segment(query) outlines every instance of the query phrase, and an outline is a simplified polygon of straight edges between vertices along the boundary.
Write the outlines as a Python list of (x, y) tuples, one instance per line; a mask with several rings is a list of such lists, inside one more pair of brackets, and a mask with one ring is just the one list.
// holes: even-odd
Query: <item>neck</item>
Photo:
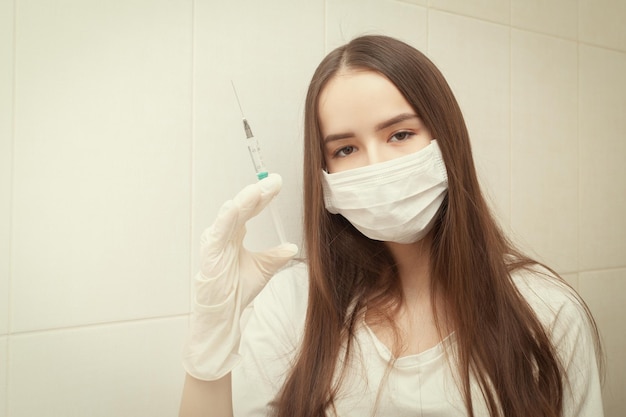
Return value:
[(374, 312), (368, 317), (369, 311), (365, 312), (367, 323), (374, 332), (390, 349), (396, 357), (406, 355), (417, 354), (438, 344), (450, 331), (448, 326), (444, 308), (445, 304), (442, 299), (432, 292), (430, 266), (432, 239), (432, 233), (429, 233), (424, 239), (412, 244), (402, 244), (387, 242), (387, 246), (395, 260), (402, 292), (402, 301), (398, 304), (396, 309), (382, 313), (383, 320)]
[(430, 232), (428, 235), (421, 240), (417, 242), (409, 244), (403, 244), (391, 242), (385, 242), (395, 260), (398, 270), (404, 297), (407, 302), (414, 301), (426, 297), (430, 297), (430, 257), (432, 241), (432, 236)]

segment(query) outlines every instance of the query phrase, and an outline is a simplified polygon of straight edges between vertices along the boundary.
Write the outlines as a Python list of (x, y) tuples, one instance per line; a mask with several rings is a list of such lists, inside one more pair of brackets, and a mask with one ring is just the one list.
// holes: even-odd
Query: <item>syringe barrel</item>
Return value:
[(246, 139), (248, 148), (257, 176), (258, 180), (265, 178), (268, 174), (267, 170), (264, 165), (261, 154), (257, 139), (253, 137), (251, 137)]

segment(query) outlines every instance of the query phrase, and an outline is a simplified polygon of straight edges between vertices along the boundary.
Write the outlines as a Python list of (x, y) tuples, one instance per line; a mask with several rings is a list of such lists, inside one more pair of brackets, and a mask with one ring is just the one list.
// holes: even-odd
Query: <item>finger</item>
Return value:
[(222, 205), (213, 224), (204, 231), (201, 237), (201, 247), (203, 251), (206, 246), (214, 247), (217, 251), (231, 240), (235, 232), (239, 215), (239, 210), (232, 200), (229, 200)]
[(242, 293), (244, 306), (249, 304), (263, 288), (274, 274), (298, 253), (298, 247), (290, 243), (286, 243), (262, 252), (251, 253), (246, 259), (247, 266), (243, 266), (242, 269), (252, 269), (261, 272), (257, 274), (248, 274), (241, 277), (242, 281), (242, 287), (246, 290)]
[(239, 215), (238, 222), (242, 225), (250, 219), (260, 213), (278, 193), (282, 186), (282, 178), (277, 174), (274, 173), (256, 183), (250, 185), (245, 188), (235, 197), (233, 201), (239, 208)]
[(218, 212), (216, 219), (211, 227), (206, 231), (210, 233), (212, 239), (216, 240), (229, 241), (237, 231), (245, 222), (258, 213), (259, 209), (265, 206), (267, 201), (277, 194), (282, 184), (282, 180), (278, 174), (270, 174), (268, 177), (258, 182), (245, 187), (231, 200), (225, 202)]
[(270, 174), (267, 178), (243, 188), (233, 199), (228, 201), (221, 207), (213, 224), (205, 230), (201, 237), (201, 254), (205, 257), (218, 256), (230, 242), (234, 242), (236, 246), (240, 245), (245, 235), (245, 223), (261, 211), (280, 190), (282, 183), (282, 178), (277, 174)]
[(262, 252), (258, 252), (253, 254), (256, 264), (266, 280), (273, 275), (298, 253), (298, 249), (297, 245), (290, 243), (285, 243)]
[(275, 173), (271, 173), (265, 179), (261, 180), (257, 183), (260, 186), (263, 196), (273, 198), (277, 194), (278, 194), (282, 186), (282, 178), (279, 174)]

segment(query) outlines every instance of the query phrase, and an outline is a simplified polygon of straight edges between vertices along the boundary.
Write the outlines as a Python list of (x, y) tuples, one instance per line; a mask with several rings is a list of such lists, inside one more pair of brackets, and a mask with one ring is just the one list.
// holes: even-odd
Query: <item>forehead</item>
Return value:
[(401, 113), (414, 112), (411, 106), (397, 88), (388, 78), (377, 72), (369, 70), (349, 70), (342, 70), (330, 79), (320, 94), (318, 102), (318, 113), (323, 134), (338, 133), (334, 130), (351, 130), (369, 123), (373, 125)]

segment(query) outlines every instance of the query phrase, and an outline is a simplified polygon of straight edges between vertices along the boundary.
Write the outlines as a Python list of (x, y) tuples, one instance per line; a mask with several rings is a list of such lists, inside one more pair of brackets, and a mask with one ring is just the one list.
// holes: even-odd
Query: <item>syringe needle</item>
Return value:
[(247, 139), (249, 139), (253, 137), (253, 135), (251, 129), (247, 120), (244, 114), (237, 92), (233, 81), (231, 79), (231, 83), (240, 111), (243, 120), (243, 124)]
[(245, 118), (241, 104), (233, 81), (231, 79), (231, 85), (233, 89), (235, 97), (239, 107), (242, 118), (245, 120)]

